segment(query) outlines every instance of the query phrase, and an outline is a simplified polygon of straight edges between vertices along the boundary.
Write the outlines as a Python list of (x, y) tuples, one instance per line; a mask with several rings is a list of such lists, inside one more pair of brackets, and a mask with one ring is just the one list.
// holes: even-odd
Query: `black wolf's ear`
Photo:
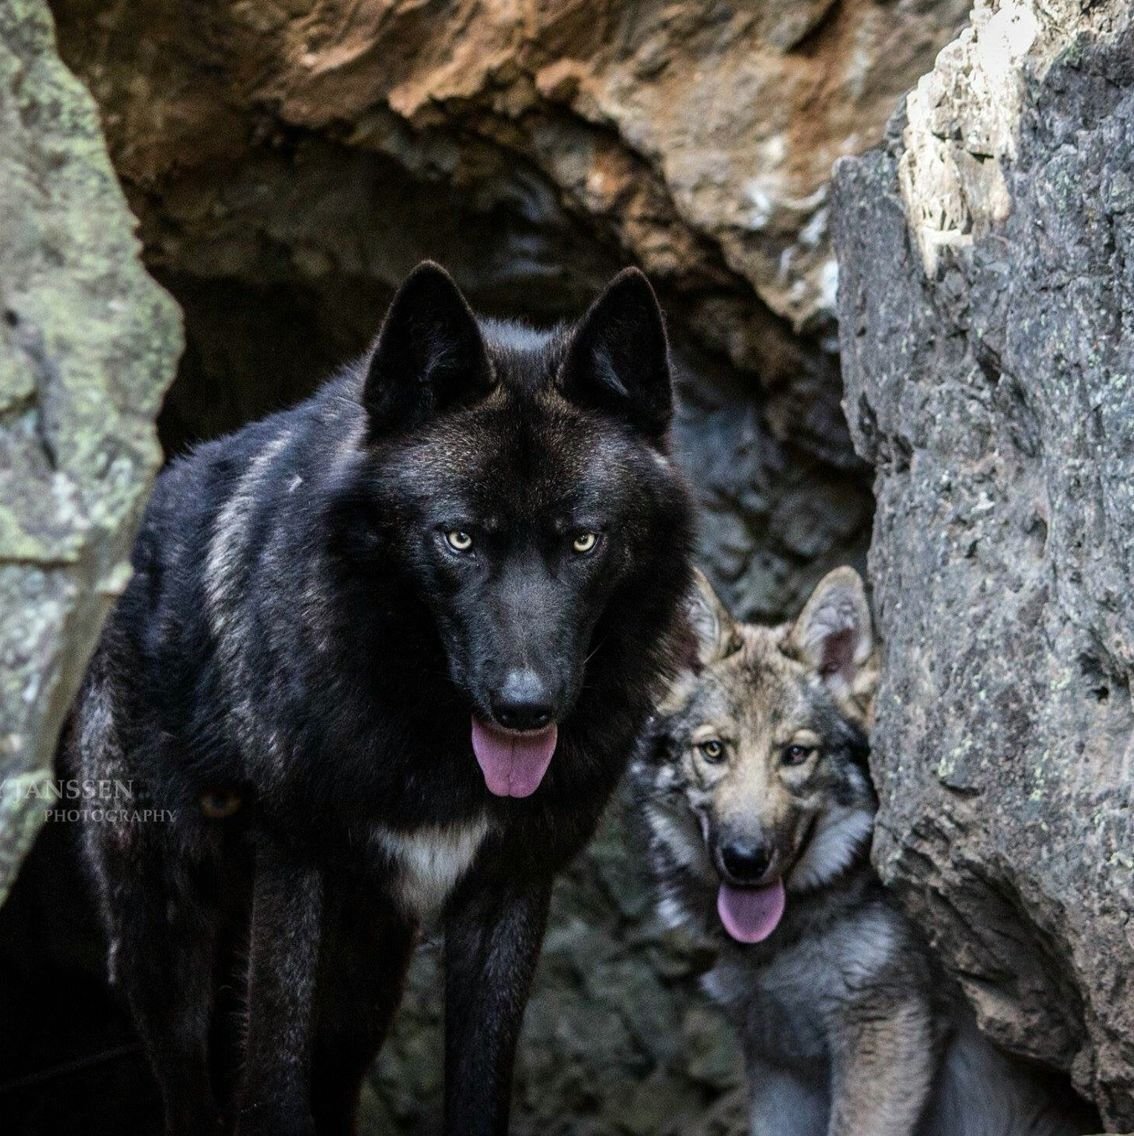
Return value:
[(686, 611), (697, 642), (697, 658), (700, 665), (705, 666), (726, 657), (740, 646), (740, 639), (733, 619), (715, 592), (707, 578), (699, 569), (694, 568), (693, 586), (686, 600)]
[(574, 332), (561, 373), (561, 388), (565, 397), (579, 405), (595, 408), (627, 420), (655, 443), (662, 441), (672, 418), (673, 402), (668, 346), (663, 317), (655, 295), (646, 277), (638, 270), (630, 267), (617, 275), (590, 308)]
[(452, 278), (438, 265), (427, 260), (418, 265), (400, 286), (385, 317), (369, 365), (362, 396), (374, 436), (416, 427), (449, 406), (477, 401), (492, 389), (494, 379), (484, 342), (472, 311)]
[(871, 617), (862, 579), (852, 567), (840, 567), (827, 574), (818, 584), (789, 633), (788, 642), (793, 653), (802, 661), (816, 671), (837, 696), (873, 693), (859, 689), (868, 670), (872, 676), (874, 644)]

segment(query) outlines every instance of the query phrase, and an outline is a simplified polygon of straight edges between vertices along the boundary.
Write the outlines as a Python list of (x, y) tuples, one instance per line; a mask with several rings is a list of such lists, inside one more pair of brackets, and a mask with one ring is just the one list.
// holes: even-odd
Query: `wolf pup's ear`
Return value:
[(715, 592), (707, 578), (699, 569), (694, 568), (693, 586), (686, 600), (686, 611), (697, 642), (697, 660), (702, 667), (726, 657), (740, 646), (740, 640), (733, 619)]
[(569, 400), (625, 419), (657, 445), (664, 439), (674, 411), (668, 345), (662, 314), (651, 285), (641, 271), (630, 267), (617, 275), (589, 309), (573, 334), (560, 376), (561, 391)]
[(470, 307), (451, 277), (437, 264), (425, 260), (412, 271), (395, 294), (376, 341), (363, 389), (363, 402), (370, 421), (371, 434), (376, 436), (415, 428), (450, 406), (472, 403), (490, 392), (495, 381), (481, 333)]
[(793, 654), (816, 672), (837, 697), (871, 693), (860, 689), (861, 679), (873, 673), (873, 656), (874, 644), (871, 617), (862, 579), (852, 567), (840, 567), (827, 574), (818, 584), (789, 633), (788, 642)]

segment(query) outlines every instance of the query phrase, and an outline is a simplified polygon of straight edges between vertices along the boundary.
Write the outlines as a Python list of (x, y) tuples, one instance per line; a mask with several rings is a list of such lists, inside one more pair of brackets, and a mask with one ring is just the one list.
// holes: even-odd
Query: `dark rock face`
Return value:
[(126, 560), (141, 507), (160, 457), (152, 422), (180, 352), (180, 327), (175, 307), (140, 266), (132, 220), (111, 168), (92, 99), (56, 56), (49, 13), (39, 0), (15, 0), (0, 6), (0, 623), (0, 902), (42, 822), (56, 739), (109, 605), (128, 577)]
[(856, 447), (876, 468), (877, 510), (871, 556), (877, 614), (887, 647), (873, 758), (882, 801), (875, 853), (879, 868), (961, 979), (985, 1029), (1012, 1048), (1068, 1071), (1113, 1127), (1134, 1126), (1134, 811), (1134, 604), (1134, 202), (1134, 59), (1129, 6), (1013, 5), (1004, 19), (979, 4), (972, 29), (942, 54), (934, 73), (921, 82), (881, 150), (839, 165), (835, 195), (845, 402)]

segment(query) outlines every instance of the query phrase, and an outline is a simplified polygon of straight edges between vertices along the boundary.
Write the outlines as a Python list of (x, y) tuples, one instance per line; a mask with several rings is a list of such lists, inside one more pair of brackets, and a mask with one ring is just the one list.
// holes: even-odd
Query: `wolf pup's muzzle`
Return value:
[(779, 924), (785, 910), (786, 896), (782, 879), (778, 877), (767, 883), (762, 882), (772, 865), (773, 854), (761, 843), (733, 839), (719, 845), (717, 858), (721, 882), (718, 893), (717, 909), (723, 925), (731, 938), (744, 943), (756, 943), (768, 938)]

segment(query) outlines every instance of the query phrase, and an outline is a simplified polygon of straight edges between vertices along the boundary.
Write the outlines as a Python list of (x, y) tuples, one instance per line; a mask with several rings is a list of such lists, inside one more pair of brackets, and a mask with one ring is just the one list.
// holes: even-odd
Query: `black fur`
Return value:
[[(691, 537), (689, 498), (666, 453), (672, 394), (662, 319), (644, 276), (623, 272), (578, 326), (545, 333), (476, 318), (440, 268), (421, 265), (398, 291), (372, 354), (302, 404), (200, 448), (161, 476), (135, 548), (135, 576), (112, 617), (79, 700), (72, 760), (82, 776), (127, 778), (156, 807), (175, 811), (173, 825), (89, 826), (84, 841), (111, 940), (112, 971), (127, 994), (165, 1097), (168, 1134), (351, 1132), (359, 1086), (397, 1004), (418, 916), (400, 897), (397, 841), (484, 823), (487, 836), (441, 905), (446, 941), (446, 1133), (505, 1132), (513, 1052), (547, 914), (552, 878), (589, 839), (673, 656)], [(546, 685), (559, 743), (542, 785), (526, 799), (492, 797), (470, 748), (470, 716), (492, 720), (493, 692), (518, 658)], [(248, 970), (237, 975), (247, 1033), (234, 1041), (217, 1021), (215, 992), (246, 953)], [(476, 537), (473, 555), (457, 556), (444, 535), (456, 529)], [(577, 532), (601, 534), (595, 551), (582, 557), (570, 545)]]

